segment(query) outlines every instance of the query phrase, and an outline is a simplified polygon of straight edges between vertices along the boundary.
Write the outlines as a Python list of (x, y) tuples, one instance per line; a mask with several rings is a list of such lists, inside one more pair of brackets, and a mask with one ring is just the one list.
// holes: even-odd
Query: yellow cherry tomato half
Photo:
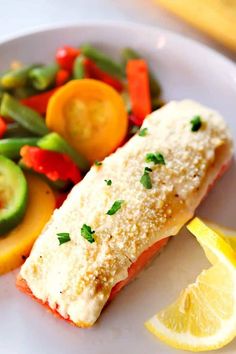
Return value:
[(65, 138), (74, 148), (92, 163), (96, 160), (101, 160), (115, 150), (122, 142), (127, 134), (128, 124), (128, 116), (121, 96), (110, 86), (100, 81), (89, 79), (82, 79), (71, 81), (58, 90), (51, 98), (48, 105), (46, 117), (46, 122), (49, 129), (55, 131)]
[(55, 208), (55, 197), (50, 187), (39, 177), (33, 174), (27, 174), (28, 192), (28, 202), (25, 215), (22, 221), (13, 229), (9, 232), (1, 236), (0, 241), (0, 275), (12, 270), (16, 268), (22, 264), (27, 256), (28, 256), (34, 242), (51, 216)]

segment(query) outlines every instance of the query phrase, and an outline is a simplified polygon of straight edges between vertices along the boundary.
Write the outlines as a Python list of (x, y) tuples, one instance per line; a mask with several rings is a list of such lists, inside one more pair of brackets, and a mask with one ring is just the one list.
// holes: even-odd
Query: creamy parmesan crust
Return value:
[[(177, 234), (179, 230), (193, 215), (194, 211), (223, 166), (230, 161), (232, 154), (232, 139), (222, 117), (217, 113), (193, 101), (186, 100), (178, 102), (174, 101), (148, 116), (142, 126), (147, 128), (147, 135), (143, 137), (136, 135), (127, 144), (105, 159), (100, 167), (93, 166), (81, 183), (75, 186), (61, 208), (55, 211), (50, 221), (35, 244), (30, 256), (22, 267), (20, 274), (26, 281), (33, 294), (52, 308), (57, 310), (62, 316), (81, 326), (90, 326), (96, 321), (114, 285), (127, 277), (129, 267), (143, 251), (162, 238)], [(157, 165), (145, 162), (145, 155), (150, 152), (161, 152), (167, 165)], [(83, 224), (89, 225), (95, 232), (95, 243), (90, 243), (81, 236), (81, 228)], [(152, 182), (152, 189), (146, 189), (139, 181), (146, 166), (152, 168), (150, 175)], [(191, 131), (191, 119), (196, 115), (201, 115), (203, 123), (201, 129), (195, 133)], [(105, 214), (116, 200), (124, 200), (120, 210), (112, 216)], [(71, 241), (59, 246), (57, 234), (64, 231), (70, 234)], [(112, 185), (108, 186), (103, 180), (112, 179)]]

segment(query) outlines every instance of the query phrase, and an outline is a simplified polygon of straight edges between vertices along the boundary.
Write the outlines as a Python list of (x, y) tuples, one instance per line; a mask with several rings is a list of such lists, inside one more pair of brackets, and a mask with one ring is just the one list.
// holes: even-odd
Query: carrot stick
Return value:
[(131, 101), (132, 108), (132, 112), (137, 119), (136, 124), (141, 125), (144, 119), (151, 111), (151, 101), (149, 83), (148, 67), (146, 61), (142, 59), (135, 59), (133, 60), (129, 60), (126, 67), (127, 78), (128, 80), (128, 89)]

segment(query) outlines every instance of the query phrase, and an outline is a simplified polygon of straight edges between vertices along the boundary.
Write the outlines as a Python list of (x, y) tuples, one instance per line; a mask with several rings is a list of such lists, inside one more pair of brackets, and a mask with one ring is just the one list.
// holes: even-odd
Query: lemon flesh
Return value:
[(206, 351), (221, 348), (232, 340), (236, 335), (236, 253), (230, 244), (226, 241), (227, 236), (222, 237), (219, 233), (215, 231), (204, 223), (200, 219), (196, 218), (191, 221), (187, 227), (191, 233), (193, 233), (204, 250), (207, 257), (212, 265), (209, 269), (203, 271), (197, 278), (195, 283), (190, 285), (182, 291), (177, 300), (172, 304), (158, 313), (144, 324), (157, 337), (173, 347), (185, 350), (198, 351)]
[(214, 223), (209, 221), (205, 221), (208, 227), (209, 227), (213, 230), (219, 235), (228, 243), (229, 243), (236, 253), (236, 231), (231, 229)]

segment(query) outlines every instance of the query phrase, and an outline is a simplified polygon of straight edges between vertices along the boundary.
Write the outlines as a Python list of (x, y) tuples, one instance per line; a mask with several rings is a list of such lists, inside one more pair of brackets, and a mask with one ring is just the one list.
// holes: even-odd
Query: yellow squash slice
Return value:
[(29, 253), (34, 242), (51, 216), (55, 207), (55, 197), (49, 186), (40, 178), (35, 175), (28, 174), (27, 179), (29, 191), (29, 195), (28, 204), (25, 215), (21, 223), (11, 231), (0, 237), (0, 274), (3, 274), (16, 268), (22, 264)]

